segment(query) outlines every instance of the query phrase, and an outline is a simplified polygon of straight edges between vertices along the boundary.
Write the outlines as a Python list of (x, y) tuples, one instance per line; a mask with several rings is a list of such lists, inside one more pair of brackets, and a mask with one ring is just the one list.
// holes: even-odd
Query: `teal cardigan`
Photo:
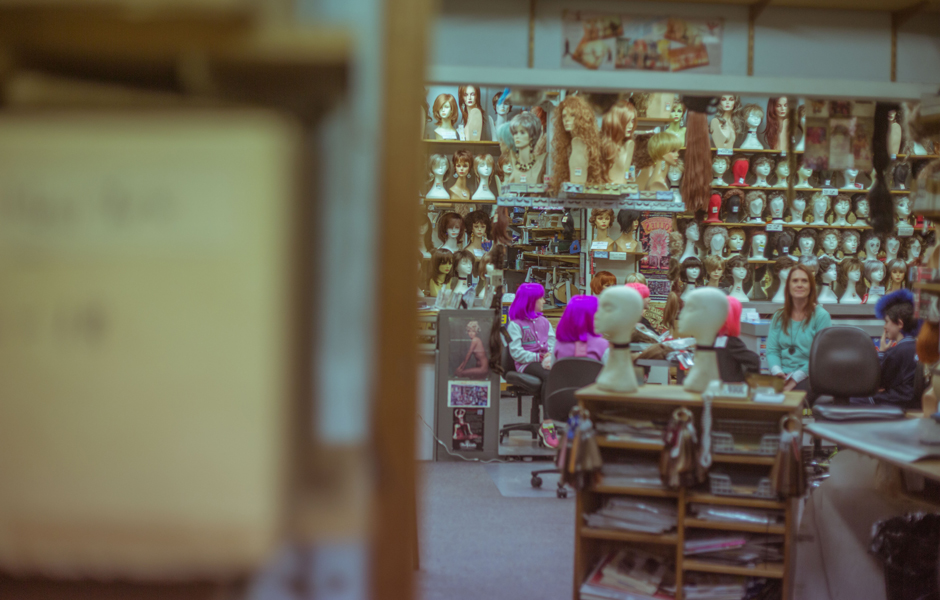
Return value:
[(821, 305), (817, 305), (815, 311), (812, 316), (800, 322), (791, 321), (787, 333), (783, 332), (780, 316), (783, 310), (777, 312), (772, 319), (766, 346), (766, 357), (772, 375), (781, 372), (787, 375), (795, 373), (794, 377), (798, 382), (809, 376), (809, 356), (813, 340), (817, 332), (832, 325), (829, 313)]

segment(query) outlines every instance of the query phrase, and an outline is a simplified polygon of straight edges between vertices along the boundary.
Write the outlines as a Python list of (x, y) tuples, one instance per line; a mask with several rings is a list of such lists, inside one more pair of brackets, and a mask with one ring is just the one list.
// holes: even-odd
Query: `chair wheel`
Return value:
[(537, 475), (533, 475), (533, 476), (530, 482), (532, 487), (536, 488), (540, 488), (543, 482), (542, 483), (542, 478)]
[(567, 498), (567, 489), (563, 487), (559, 487), (556, 491), (556, 494), (558, 498), (562, 499)]

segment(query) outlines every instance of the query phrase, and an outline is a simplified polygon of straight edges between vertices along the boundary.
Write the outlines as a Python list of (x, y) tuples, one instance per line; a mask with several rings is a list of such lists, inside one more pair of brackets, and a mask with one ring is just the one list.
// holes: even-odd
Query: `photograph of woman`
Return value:
[(455, 373), (458, 377), (477, 378), (488, 378), (490, 370), (484, 345), (480, 337), (481, 328), (478, 321), (474, 320), (468, 322), (466, 326), (466, 332), (471, 341), (466, 355), (460, 365), (456, 368)]

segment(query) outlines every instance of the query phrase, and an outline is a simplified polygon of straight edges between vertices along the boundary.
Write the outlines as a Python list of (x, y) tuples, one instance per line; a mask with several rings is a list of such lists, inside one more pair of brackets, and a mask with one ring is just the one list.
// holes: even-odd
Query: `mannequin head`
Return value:
[(838, 231), (833, 229), (821, 229), (818, 235), (817, 242), (817, 247), (822, 250), (824, 254), (833, 255), (838, 248), (840, 239)]
[(814, 255), (803, 255), (799, 258), (798, 263), (808, 268), (814, 278), (817, 276), (819, 267), (819, 259)]
[(754, 191), (748, 192), (745, 198), (748, 211), (748, 217), (752, 219), (761, 218), (765, 207), (767, 198), (764, 192), (757, 190), (752, 190)]
[(722, 226), (713, 225), (706, 228), (703, 237), (705, 246), (709, 255), (723, 256), (729, 238), (729, 234), (727, 229)]
[(844, 169), (843, 174), (845, 178), (845, 183), (854, 182), (854, 181), (858, 174), (858, 170), (853, 168)]
[(686, 108), (682, 102), (677, 101), (672, 105), (671, 112), (671, 116), (672, 122), (678, 125), (680, 125), (686, 113)]
[(469, 176), (473, 161), (473, 156), (468, 150), (463, 149), (455, 151), (453, 162), (455, 177), (460, 178), (465, 178)]
[(876, 286), (881, 285), (886, 276), (886, 269), (883, 262), (876, 260), (866, 260), (864, 264), (864, 274), (866, 279), (870, 282), (872, 286)]
[(729, 236), (728, 241), (729, 250), (733, 253), (740, 252), (746, 241), (746, 235), (744, 229), (736, 227), (730, 229), (728, 232)]
[(911, 199), (907, 196), (900, 196), (896, 195), (893, 196), (894, 206), (894, 211), (897, 218), (899, 220), (907, 221), (910, 217), (911, 213)]
[(683, 219), (678, 221), (678, 229), (684, 236), (687, 241), (698, 242), (701, 238), (701, 234), (698, 223), (693, 219)]
[(542, 309), (544, 302), (545, 291), (543, 285), (536, 283), (522, 283), (516, 291), (515, 298), (510, 306), (508, 315), (510, 321), (521, 320), (532, 320), (542, 315)]
[(731, 189), (727, 191), (724, 195), (725, 208), (723, 217), (725, 222), (734, 223), (740, 222), (744, 219), (743, 210), (743, 191)]
[[(462, 278), (466, 279), (470, 277), (474, 271), (476, 261), (473, 253), (470, 250), (464, 249), (454, 253), (454, 271), (458, 278)], [(456, 285), (456, 280), (452, 280), (452, 285)]]
[(562, 184), (570, 181), (569, 160), (571, 153), (571, 143), (573, 138), (579, 138), (584, 144), (588, 152), (587, 183), (602, 183), (606, 177), (601, 157), (600, 137), (593, 109), (583, 97), (578, 95), (569, 95), (560, 103), (555, 111), (552, 140), (552, 162), (551, 195), (556, 196)]
[(464, 228), (472, 240), (481, 240), (490, 238), (492, 224), (490, 219), (485, 212), (477, 210), (469, 213), (464, 217)]
[(796, 239), (796, 243), (800, 251), (801, 256), (811, 255), (815, 256), (815, 248), (817, 241), (817, 231), (811, 228), (803, 228), (798, 232)]
[(503, 91), (498, 91), (500, 92), (495, 93), (492, 99), (493, 108), (495, 114), (502, 115), (507, 115), (513, 108), (508, 99), (501, 105), (499, 105), (499, 102), (502, 97)]
[(832, 208), (834, 214), (837, 218), (841, 217), (843, 218), (851, 211), (851, 201), (849, 196), (845, 194), (839, 194), (835, 199)]
[(443, 283), (448, 282), (452, 276), (454, 261), (454, 254), (448, 250), (443, 248), (437, 248), (432, 254), (429, 273), (431, 278), (443, 276)]
[(640, 211), (624, 209), (621, 209), (617, 214), (617, 221), (623, 235), (631, 235), (636, 227), (641, 216)]
[(429, 181), (434, 181), (438, 176), (443, 180), (447, 178), (450, 168), (449, 160), (445, 155), (437, 154), (432, 154), (429, 159)]
[(727, 172), (731, 164), (730, 158), (727, 156), (718, 156), (716, 155), (713, 160), (712, 165), (713, 172), (716, 178), (721, 177)]
[(895, 233), (890, 233), (884, 237), (884, 247), (887, 254), (895, 256), (900, 253), (900, 239)]
[(798, 172), (800, 176), (808, 181), (812, 176), (813, 172), (812, 168), (804, 163), (799, 167)]
[(775, 254), (778, 257), (790, 255), (794, 250), (793, 245), (794, 243), (792, 234), (787, 231), (782, 231), (774, 234), (773, 241), (773, 246)]
[(866, 255), (866, 259), (876, 259), (881, 249), (882, 241), (880, 236), (872, 231), (866, 231), (862, 239), (862, 247)]
[(507, 152), (500, 155), (500, 156), (496, 164), (495, 171), (498, 178), (501, 182), (512, 175), (513, 170), (511, 158)]
[(858, 251), (860, 243), (860, 236), (857, 230), (846, 230), (841, 233), (840, 247), (842, 251), (846, 256), (855, 255)]
[(728, 301), (725, 293), (715, 288), (706, 287), (695, 289), (688, 294), (678, 320), (678, 328), (680, 335), (688, 337), (694, 337), (699, 345), (712, 346), (715, 338), (727, 319), (728, 311)]
[(676, 163), (668, 167), (667, 178), (673, 186), (677, 187), (684, 171), (684, 162), (680, 157)]
[(922, 243), (919, 237), (915, 235), (906, 239), (903, 250), (904, 258), (906, 261), (911, 262), (917, 261), (920, 257), (922, 250)]
[(764, 111), (756, 104), (749, 104), (742, 107), (735, 116), (738, 125), (737, 130), (740, 132), (749, 131), (756, 131), (762, 122), (764, 117)]
[(734, 255), (726, 262), (725, 269), (725, 275), (728, 280), (741, 281), (743, 284), (742, 288), (746, 291), (751, 280), (750, 268), (746, 258), (740, 255)]
[(781, 286), (787, 280), (790, 271), (798, 262), (791, 257), (787, 256), (784, 256), (777, 259), (772, 266), (772, 271), (774, 278), (781, 282)]
[(760, 155), (752, 162), (752, 169), (755, 175), (765, 178), (769, 176), (773, 167), (773, 161), (768, 155)]
[(787, 159), (780, 159), (777, 163), (774, 170), (777, 178), (777, 182), (780, 183), (786, 182), (790, 175), (790, 171), (789, 164)]
[(486, 278), (492, 276), (495, 271), (502, 271), (506, 266), (506, 261), (507, 255), (506, 246), (502, 244), (494, 244), (490, 251), (485, 254), (477, 263), (477, 269), (476, 276), (480, 278), (478, 286), (478, 293), (482, 292), (487, 282)]
[(465, 226), (463, 218), (457, 213), (453, 212), (448, 212), (440, 216), (437, 223), (437, 234), (439, 239), (442, 243), (446, 243), (450, 238), (459, 243), (463, 240), (465, 232)]
[(741, 104), (740, 97), (733, 94), (724, 94), (719, 97), (718, 115), (728, 114), (732, 114), (740, 109)]
[(902, 288), (906, 278), (907, 270), (907, 265), (902, 259), (895, 259), (887, 263), (886, 267), (891, 284), (896, 287), (901, 286)]
[(706, 274), (706, 282), (708, 285), (717, 286), (719, 283), (722, 277), (724, 269), (724, 261), (719, 256), (713, 255), (708, 255), (703, 262)]
[(767, 108), (767, 122), (765, 130), (765, 138), (770, 148), (781, 150), (786, 149), (777, 147), (780, 133), (784, 122), (787, 118), (788, 112), (788, 101), (786, 97), (781, 97), (775, 98), (771, 97), (768, 101)]
[(721, 222), (720, 212), (722, 196), (718, 193), (712, 193), (708, 203), (707, 214), (705, 221), (707, 223), (714, 223)]
[(637, 120), (637, 110), (632, 102), (625, 100), (618, 100), (605, 114), (602, 119), (600, 134), (603, 141), (617, 147), (633, 137)]
[(682, 141), (676, 136), (671, 133), (665, 131), (656, 134), (651, 137), (648, 143), (647, 148), (649, 155), (654, 164), (660, 161), (665, 161), (667, 165), (676, 165), (679, 159), (678, 152), (682, 145)]
[(521, 151), (528, 148), (534, 152), (537, 143), (541, 137), (542, 133), (542, 125), (540, 119), (530, 112), (522, 112), (513, 117), (509, 124), (509, 129), (512, 136), (513, 143), (517, 151)]
[(643, 314), (643, 300), (640, 294), (635, 289), (625, 286), (613, 286), (602, 291), (598, 298), (598, 309), (594, 319), (595, 330), (611, 342), (619, 344), (629, 342), (633, 331)]
[(598, 229), (606, 230), (610, 228), (614, 217), (614, 213), (612, 209), (592, 209), (589, 221), (591, 225)]
[(782, 220), (785, 214), (786, 202), (785, 194), (780, 192), (775, 192), (770, 195), (768, 203), (768, 211), (771, 218), (775, 220)]
[(812, 196), (812, 213), (815, 221), (825, 221), (825, 218), (829, 210), (830, 205), (829, 196), (824, 195), (819, 191)]
[(616, 285), (616, 277), (611, 273), (607, 271), (599, 271), (592, 276), (590, 285), (592, 293), (595, 295), (599, 295), (603, 290), (611, 286)]
[(680, 268), (680, 278), (683, 283), (701, 284), (703, 279), (704, 271), (703, 263), (697, 257), (689, 257), (682, 261)]
[(897, 189), (904, 189), (911, 172), (910, 162), (902, 161), (896, 164), (892, 173), (894, 182), (894, 187)]
[(747, 158), (742, 157), (740, 158), (735, 158), (732, 165), (733, 179), (732, 185), (741, 186), (746, 185), (746, 178), (748, 170), (749, 162)]
[(464, 123), (467, 123), (468, 117), (468, 111), (473, 108), (480, 109), (483, 113), (483, 108), (481, 104), (480, 90), (477, 86), (471, 85), (466, 85), (458, 87), (458, 102), (463, 118)]
[(492, 155), (488, 154), (474, 156), (474, 172), (479, 180), (489, 182), (494, 169), (495, 163)]
[(458, 107), (456, 99), (451, 94), (440, 94), (434, 101), (432, 112), (435, 124), (439, 126), (446, 123), (453, 127), (455, 126), (458, 120)]
[(850, 288), (854, 285), (854, 291), (859, 294), (859, 286), (862, 274), (862, 264), (860, 260), (854, 257), (845, 257), (839, 265), (839, 283), (844, 288)]
[(870, 216), (870, 206), (868, 198), (865, 194), (856, 194), (854, 197), (854, 212), (857, 218), (867, 220)]
[(757, 230), (751, 235), (750, 257), (763, 260), (766, 256), (767, 234), (761, 230)]
[(806, 210), (806, 200), (804, 196), (800, 194), (795, 194), (791, 206), (791, 215), (795, 217), (798, 214), (801, 220)]
[(828, 256), (823, 256), (818, 259), (819, 264), (819, 268), (817, 272), (816, 280), (819, 285), (834, 283), (838, 277), (838, 262), (834, 259)]

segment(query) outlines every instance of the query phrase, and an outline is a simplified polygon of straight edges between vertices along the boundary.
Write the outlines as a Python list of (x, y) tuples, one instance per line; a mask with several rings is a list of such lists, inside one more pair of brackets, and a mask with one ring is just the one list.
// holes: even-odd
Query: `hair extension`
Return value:
[(605, 173), (609, 172), (615, 161), (621, 146), (633, 137), (637, 121), (637, 109), (632, 103), (626, 100), (619, 100), (607, 111), (602, 119), (600, 132), (601, 152)]
[(662, 324), (665, 330), (674, 338), (678, 337), (677, 324), (678, 317), (683, 304), (679, 295), (674, 292), (670, 292), (664, 307), (662, 320)]
[(592, 276), (590, 286), (591, 290), (594, 295), (598, 295), (605, 288), (616, 284), (616, 277), (611, 273), (607, 271), (599, 271)]
[(886, 181), (886, 171), (890, 163), (887, 144), (889, 126), (888, 115), (889, 111), (898, 111), (900, 106), (896, 103), (876, 102), (872, 143), (872, 162), (876, 172), (875, 181), (868, 195), (869, 200), (872, 226), (876, 233), (886, 234), (894, 230), (894, 219), (893, 202)]
[(433, 227), (428, 218), (427, 214), (422, 208), (418, 214), (418, 218), (419, 234), (421, 228), (425, 227), (424, 233), (421, 234), (425, 250), (430, 253), (433, 249)]
[[(593, 110), (585, 99), (577, 95), (569, 95), (555, 108), (552, 142), (552, 176), (550, 182), (550, 195), (556, 197), (563, 183), (570, 181), (569, 165), (572, 139), (579, 138), (584, 144), (587, 151), (587, 183), (592, 184), (604, 183), (606, 179), (600, 152), (600, 137)], [(572, 132), (566, 131), (563, 124), (563, 114), (566, 109), (573, 113), (574, 124)]]
[(767, 116), (764, 135), (767, 149), (786, 150), (786, 148), (779, 148), (778, 146), (781, 123), (779, 118), (776, 113), (777, 104), (781, 98), (772, 96), (768, 101), (766, 114)]
[(490, 231), (493, 243), (512, 245), (512, 236), (509, 230), (510, 219), (509, 208), (504, 206), (498, 206), (496, 212), (496, 221), (492, 226)]
[(789, 256), (782, 256), (772, 263), (771, 268), (773, 275), (777, 278), (779, 278), (780, 273), (784, 270), (790, 269), (799, 262)]
[(711, 190), (712, 170), (711, 143), (706, 114), (716, 103), (716, 98), (710, 97), (683, 96), (682, 101), (687, 110), (686, 133), (685, 171), (680, 186), (680, 193), (688, 209), (694, 211), (707, 209)]

